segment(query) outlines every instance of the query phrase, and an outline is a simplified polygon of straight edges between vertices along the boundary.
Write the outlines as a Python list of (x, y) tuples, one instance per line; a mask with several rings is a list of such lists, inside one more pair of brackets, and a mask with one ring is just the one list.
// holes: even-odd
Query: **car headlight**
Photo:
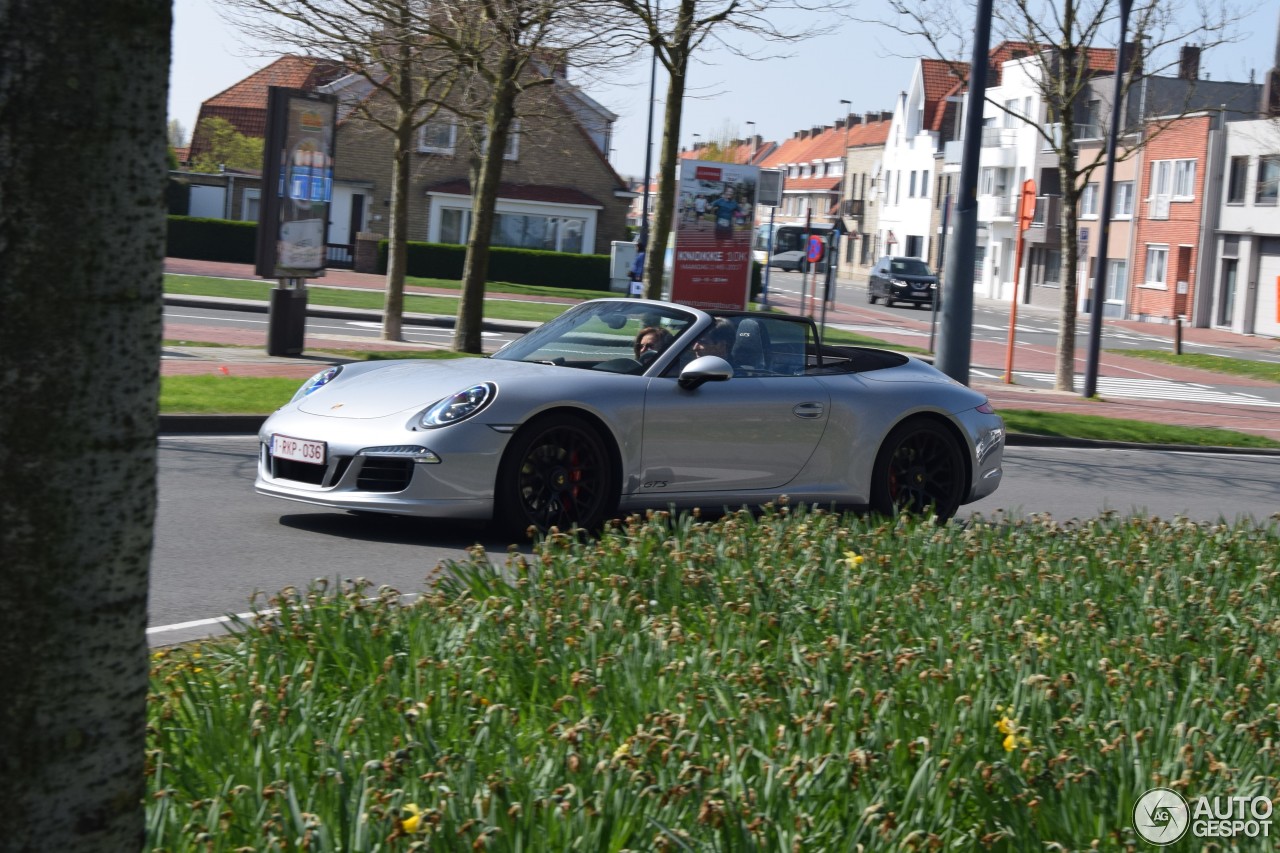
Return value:
[(290, 402), (295, 402), (332, 382), (342, 372), (342, 366), (338, 365), (329, 368), (314, 375), (304, 382), (300, 388), (294, 394)]
[(475, 385), (436, 402), (415, 418), (414, 423), (418, 428), (432, 429), (452, 425), (473, 416), (481, 411), (496, 397), (497, 389), (493, 383), (487, 382)]

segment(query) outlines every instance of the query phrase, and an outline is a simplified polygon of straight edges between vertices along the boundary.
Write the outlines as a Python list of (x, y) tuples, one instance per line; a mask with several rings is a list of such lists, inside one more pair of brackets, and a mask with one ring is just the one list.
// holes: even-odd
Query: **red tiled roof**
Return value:
[(191, 153), (193, 157), (207, 150), (207, 144), (199, 130), (201, 122), (209, 118), (222, 118), (231, 123), (238, 132), (246, 136), (260, 138), (265, 136), (268, 87), (275, 86), (312, 91), (344, 74), (346, 69), (340, 62), (312, 57), (289, 55), (281, 58), (202, 103), (192, 140)]
[[(498, 193), (500, 198), (511, 200), (537, 201), (562, 204), (571, 204), (603, 208), (602, 204), (590, 195), (571, 187), (531, 184), (519, 184), (500, 182)], [(440, 193), (466, 196), (472, 194), (469, 179), (455, 179), (430, 186), (426, 190), (427, 194)]]
[(941, 130), (943, 120), (946, 112), (947, 98), (964, 92), (970, 64), (932, 59), (921, 59), (921, 67), (925, 100), (924, 112), (928, 130), (936, 132)]

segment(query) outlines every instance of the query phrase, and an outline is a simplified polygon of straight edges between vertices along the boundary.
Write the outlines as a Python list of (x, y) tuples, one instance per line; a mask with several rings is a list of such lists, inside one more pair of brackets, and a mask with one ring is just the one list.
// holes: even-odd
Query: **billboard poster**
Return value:
[(749, 296), (753, 226), (759, 170), (756, 166), (692, 160), (681, 162), (671, 293), (671, 301), (704, 309), (738, 310), (746, 308)]
[(325, 266), (328, 211), (332, 195), (334, 131), (337, 101), (331, 96), (280, 87), (269, 87), (267, 126), (264, 148), (263, 188), (275, 187), (275, 192), (264, 191), (258, 243), (257, 274), (264, 277), (291, 278), (310, 278), (322, 276)]

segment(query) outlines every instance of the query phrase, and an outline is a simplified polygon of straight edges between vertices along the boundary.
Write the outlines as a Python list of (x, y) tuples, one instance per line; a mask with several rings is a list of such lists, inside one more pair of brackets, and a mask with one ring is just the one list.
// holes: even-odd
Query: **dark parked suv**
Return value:
[(932, 305), (939, 280), (922, 259), (897, 256), (887, 256), (880, 259), (871, 271), (868, 282), (868, 301), (873, 304), (883, 296), (886, 306), (892, 307), (896, 301), (924, 306)]

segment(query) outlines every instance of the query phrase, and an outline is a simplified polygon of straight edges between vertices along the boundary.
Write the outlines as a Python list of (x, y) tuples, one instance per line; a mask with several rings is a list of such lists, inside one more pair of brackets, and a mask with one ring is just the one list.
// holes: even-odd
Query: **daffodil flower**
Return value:
[(1011, 752), (1015, 750), (1017, 746), (1017, 737), (1013, 734), (1008, 734), (1003, 740), (1002, 745), (1006, 752)]
[(844, 558), (851, 568), (861, 565), (864, 561), (864, 556), (853, 551), (846, 551), (844, 554)]
[(420, 823), (420, 818), (421, 812), (419, 806), (414, 803), (408, 803), (402, 809), (410, 815), (401, 821), (401, 828), (407, 834), (413, 834), (419, 831)]
[[(1016, 722), (1007, 717), (1002, 717), (996, 724), (997, 730), (1002, 734), (1012, 736), (1016, 731)], [(1005, 748), (1011, 749), (1009, 746)]]

